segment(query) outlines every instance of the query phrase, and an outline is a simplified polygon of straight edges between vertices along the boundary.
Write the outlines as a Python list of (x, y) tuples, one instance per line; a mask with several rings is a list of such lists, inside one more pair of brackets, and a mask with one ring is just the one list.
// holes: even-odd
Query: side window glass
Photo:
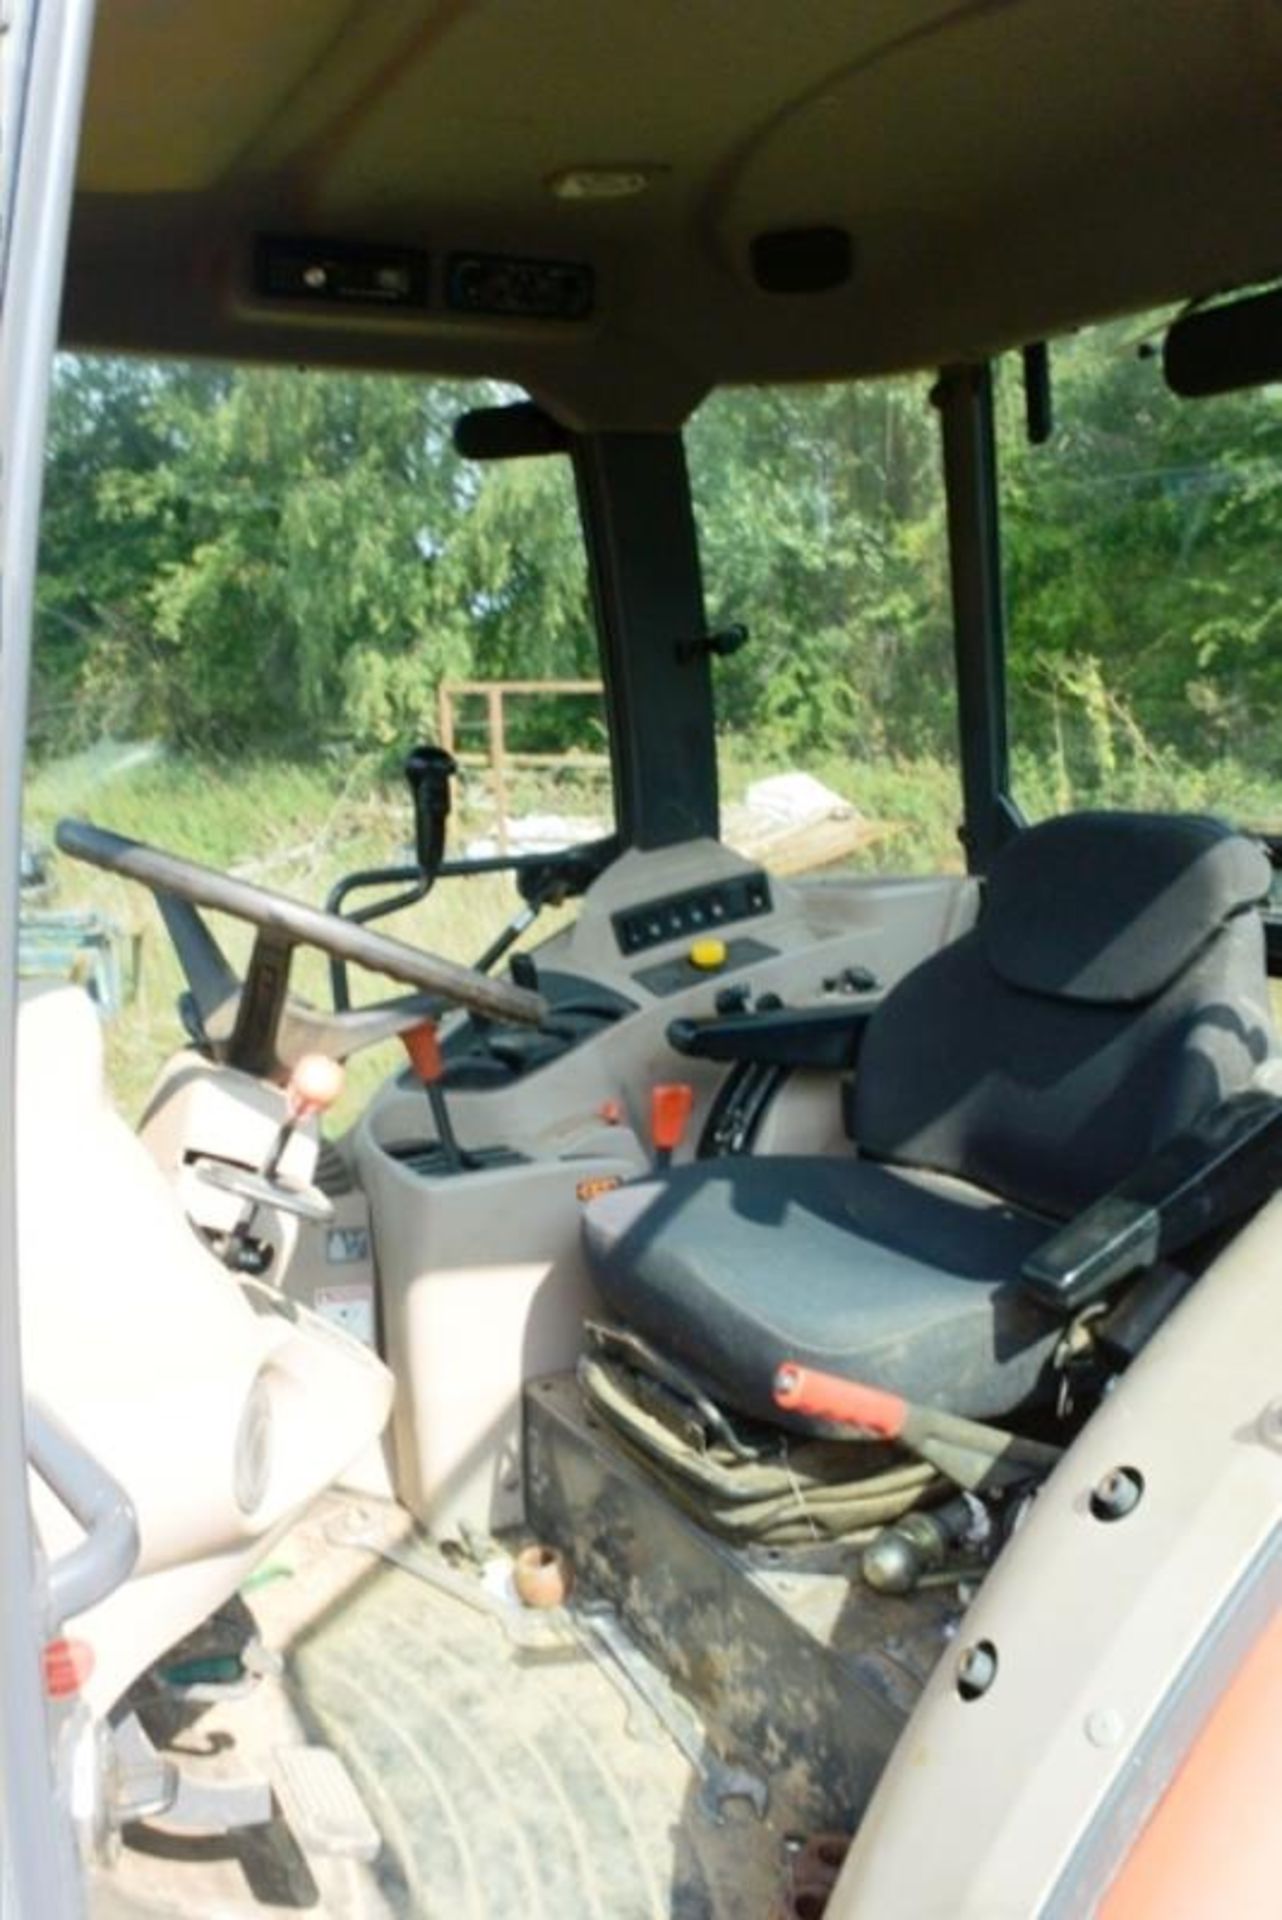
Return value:
[(1016, 799), (1031, 818), (1098, 805), (1210, 810), (1259, 829), (1282, 827), (1282, 755), (1276, 716), (1282, 685), (1282, 602), (1278, 590), (1278, 557), (1282, 536), (1282, 386), (1190, 402), (1174, 397), (1164, 384), (1159, 348), (1169, 313), (1085, 329), (1051, 347), (1055, 431), (1045, 446), (1028, 445), (1018, 359), (1002, 363), (998, 389), (1002, 524), (1008, 618), (1011, 733)]
[(710, 619), (718, 626), (742, 620), (751, 635), (742, 651), (715, 666), (724, 837), (781, 872), (824, 868), (945, 870), (960, 868), (960, 800), (949, 585), (938, 423), (924, 378), (865, 384), (714, 393), (699, 411), (687, 439)]

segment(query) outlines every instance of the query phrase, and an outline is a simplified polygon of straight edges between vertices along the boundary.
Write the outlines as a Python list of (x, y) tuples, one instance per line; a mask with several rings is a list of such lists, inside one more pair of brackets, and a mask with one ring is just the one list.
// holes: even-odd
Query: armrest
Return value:
[(1163, 1147), (1117, 1187), (1057, 1231), (1023, 1263), (1022, 1282), (1042, 1302), (1064, 1313), (1074, 1312), (1132, 1274), (1177, 1251), (1261, 1204), (1282, 1181), (1282, 1099), (1257, 1089), (1232, 1096)]
[(747, 1011), (703, 1019), (679, 1018), (670, 1023), (667, 1030), (668, 1043), (678, 1052), (691, 1057), (734, 1063), (747, 1062), (778, 1067), (840, 1071), (854, 1064), (863, 1035), (877, 1002), (863, 1004)]

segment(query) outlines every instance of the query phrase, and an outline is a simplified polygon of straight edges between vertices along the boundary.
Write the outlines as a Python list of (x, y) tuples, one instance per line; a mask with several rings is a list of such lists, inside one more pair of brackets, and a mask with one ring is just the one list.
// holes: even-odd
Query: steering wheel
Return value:
[[(144, 884), (154, 895), (180, 959), (203, 1030), (216, 1056), (245, 1071), (270, 1077), (311, 1051), (337, 1059), (403, 1032), (438, 1014), (443, 1004), (463, 1007), (482, 1018), (537, 1027), (548, 1009), (541, 995), (490, 977), (334, 914), (83, 821), (63, 820), (56, 829), (56, 846), (71, 857)], [(410, 985), (417, 991), (374, 1006), (331, 1013), (313, 1009), (287, 996), (293, 950), (301, 944)], [(236, 975), (198, 910), (220, 910), (255, 927), (256, 938), (244, 982)]]

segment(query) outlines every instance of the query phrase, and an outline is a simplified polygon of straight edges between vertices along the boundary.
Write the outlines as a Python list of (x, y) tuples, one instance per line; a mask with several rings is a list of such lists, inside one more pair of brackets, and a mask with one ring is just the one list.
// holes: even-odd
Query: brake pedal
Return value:
[(294, 1836), (305, 1853), (371, 1862), (380, 1850), (382, 1839), (343, 1760), (331, 1749), (319, 1746), (278, 1747), (273, 1753), (273, 1786)]

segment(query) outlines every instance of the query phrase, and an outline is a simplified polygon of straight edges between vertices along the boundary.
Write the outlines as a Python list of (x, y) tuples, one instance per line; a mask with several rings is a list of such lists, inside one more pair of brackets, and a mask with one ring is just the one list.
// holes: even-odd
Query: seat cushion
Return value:
[(790, 1425), (771, 1403), (775, 1367), (787, 1358), (895, 1390), (912, 1400), (977, 1417), (999, 1417), (1026, 1401), (1041, 1388), (1061, 1325), (1016, 1284), (1022, 1261), (1052, 1230), (1048, 1222), (956, 1181), (849, 1158), (765, 1157), (699, 1163), (601, 1195), (585, 1212), (585, 1233), (594, 1276), (607, 1303), (621, 1318), (698, 1376), (720, 1401), (750, 1415)]

